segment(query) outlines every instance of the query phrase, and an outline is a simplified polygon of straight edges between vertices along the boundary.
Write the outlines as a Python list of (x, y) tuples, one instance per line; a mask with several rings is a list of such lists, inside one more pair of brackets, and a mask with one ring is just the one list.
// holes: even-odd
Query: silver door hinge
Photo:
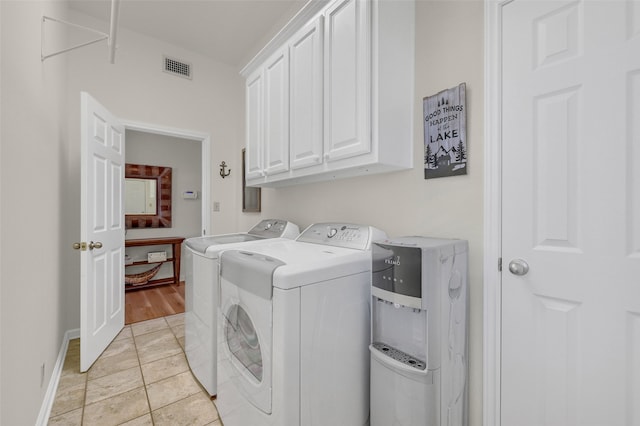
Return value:
[(502, 257), (498, 258), (498, 271), (502, 271), (502, 258), (500, 258)]

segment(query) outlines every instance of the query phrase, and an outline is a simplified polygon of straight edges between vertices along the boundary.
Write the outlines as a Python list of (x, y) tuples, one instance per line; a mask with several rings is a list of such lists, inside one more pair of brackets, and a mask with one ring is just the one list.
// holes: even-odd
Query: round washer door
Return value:
[(221, 281), (221, 295), (223, 318), (223, 350), (230, 364), (229, 379), (247, 401), (266, 414), (271, 414), (272, 410), (271, 377), (271, 318), (272, 306), (271, 301), (255, 295), (231, 283), (223, 277)]
[(228, 349), (235, 359), (240, 362), (247, 371), (251, 373), (257, 382), (262, 382), (263, 378), (263, 358), (258, 333), (251, 319), (244, 308), (237, 304), (232, 304), (229, 309), (224, 325), (225, 341)]

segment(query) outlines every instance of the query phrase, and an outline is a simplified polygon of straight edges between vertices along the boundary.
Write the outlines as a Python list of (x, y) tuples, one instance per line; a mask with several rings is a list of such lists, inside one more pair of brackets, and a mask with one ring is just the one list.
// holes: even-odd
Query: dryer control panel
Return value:
[(370, 250), (372, 241), (387, 237), (384, 232), (371, 226), (343, 223), (317, 223), (308, 227), (296, 240), (300, 242), (304, 242), (362, 250)]
[(276, 238), (281, 237), (294, 239), (299, 233), (298, 226), (288, 221), (275, 219), (267, 219), (261, 221), (248, 231), (248, 234), (259, 236), (265, 238)]

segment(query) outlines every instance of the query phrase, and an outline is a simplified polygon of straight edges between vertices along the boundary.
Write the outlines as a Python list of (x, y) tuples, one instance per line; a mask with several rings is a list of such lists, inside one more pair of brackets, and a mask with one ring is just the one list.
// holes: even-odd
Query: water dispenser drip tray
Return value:
[(425, 370), (426, 366), (425, 362), (417, 359), (406, 353), (392, 347), (386, 344), (379, 342), (374, 342), (372, 345), (373, 347), (387, 356), (408, 366), (415, 368), (419, 370)]

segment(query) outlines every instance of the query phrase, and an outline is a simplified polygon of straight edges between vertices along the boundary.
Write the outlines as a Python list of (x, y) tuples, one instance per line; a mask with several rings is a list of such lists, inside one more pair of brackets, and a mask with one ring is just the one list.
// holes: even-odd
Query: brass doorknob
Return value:
[(99, 249), (103, 247), (103, 244), (100, 242), (95, 242), (95, 244), (92, 240), (88, 245), (88, 248), (91, 250), (95, 249)]

